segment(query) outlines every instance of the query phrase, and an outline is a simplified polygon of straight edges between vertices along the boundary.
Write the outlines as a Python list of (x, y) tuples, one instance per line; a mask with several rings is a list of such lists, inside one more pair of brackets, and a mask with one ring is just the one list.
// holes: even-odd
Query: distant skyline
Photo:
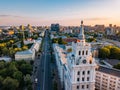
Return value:
[(115, 24), (119, 26), (120, 26), (120, 0), (0, 0), (0, 26), (5, 25), (15, 25), (13, 26), (20, 25), (25, 25), (29, 24), (34, 25), (49, 25), (52, 23), (59, 23), (60, 25), (67, 26), (76, 26), (80, 25), (80, 21), (83, 20), (84, 20), (84, 24), (87, 25), (103, 24), (108, 26), (110, 24)]

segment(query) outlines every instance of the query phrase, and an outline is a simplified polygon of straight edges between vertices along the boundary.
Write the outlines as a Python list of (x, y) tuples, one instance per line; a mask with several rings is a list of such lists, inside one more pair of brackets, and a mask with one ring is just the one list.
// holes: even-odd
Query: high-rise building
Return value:
[[(85, 41), (84, 29), (83, 20), (81, 23), (80, 32), (78, 36), (78, 39), (73, 40), (72, 45), (64, 47), (64, 46), (57, 44), (53, 44), (53, 47), (55, 55), (56, 62), (58, 73), (58, 74), (62, 88), (64, 88), (64, 90), (120, 90), (120, 71), (106, 66), (106, 64), (103, 68), (103, 65), (98, 65), (101, 63), (97, 63), (96, 65), (95, 59), (92, 56), (91, 48), (91, 44), (90, 44)], [(67, 52), (67, 51), (70, 47), (71, 51), (72, 52)]]
[(51, 31), (54, 31), (59, 32), (60, 30), (60, 25), (58, 24), (51, 24)]
[(80, 32), (78, 37), (79, 39), (75, 42), (73, 42), (72, 47), (72, 52), (67, 55), (67, 64), (64, 66), (66, 67), (64, 73), (65, 73), (64, 78), (65, 90), (94, 90), (95, 88), (95, 70), (96, 64), (94, 58), (92, 57), (91, 50), (91, 45), (89, 43), (85, 42), (84, 32), (84, 28), (83, 21), (81, 21), (81, 23)]

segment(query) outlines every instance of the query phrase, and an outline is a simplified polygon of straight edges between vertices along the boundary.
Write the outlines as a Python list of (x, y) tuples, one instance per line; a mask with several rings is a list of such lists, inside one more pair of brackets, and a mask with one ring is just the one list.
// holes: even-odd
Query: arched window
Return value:
[(92, 60), (90, 60), (89, 63), (92, 64)]
[(81, 51), (79, 51), (79, 55), (81, 55)]
[(90, 71), (88, 69), (87, 74), (90, 74)]
[(84, 51), (82, 51), (82, 55), (84, 55)]
[(88, 49), (86, 52), (86, 55), (88, 55)]
[(79, 72), (78, 70), (77, 75), (80, 75), (80, 71)]
[(85, 71), (83, 71), (82, 74), (85, 75)]

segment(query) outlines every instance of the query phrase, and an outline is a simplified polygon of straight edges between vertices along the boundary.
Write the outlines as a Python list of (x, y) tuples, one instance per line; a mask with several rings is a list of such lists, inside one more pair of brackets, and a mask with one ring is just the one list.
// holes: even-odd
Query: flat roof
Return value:
[(120, 63), (120, 60), (114, 59), (109, 59), (105, 60), (106, 62), (114, 66), (114, 65), (118, 65), (116, 64)]
[(16, 55), (20, 55), (27, 54), (32, 54), (34, 53), (30, 50), (26, 50), (24, 51), (20, 51), (16, 53)]
[(96, 70), (107, 74), (109, 74), (115, 76), (120, 77), (120, 70), (116, 69), (106, 68), (108, 67), (98, 66), (100, 67)]

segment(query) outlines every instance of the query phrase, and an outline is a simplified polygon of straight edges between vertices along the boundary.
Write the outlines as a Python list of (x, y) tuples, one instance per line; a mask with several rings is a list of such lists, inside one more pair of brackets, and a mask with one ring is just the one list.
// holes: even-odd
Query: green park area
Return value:
[(32, 61), (28, 62), (26, 62), (23, 60), (19, 61), (14, 61), (10, 62), (0, 61), (0, 90), (22, 90), (26, 89), (28, 90), (32, 90), (32, 84), (31, 80), (32, 70), (33, 67), (32, 66), (33, 62)]

